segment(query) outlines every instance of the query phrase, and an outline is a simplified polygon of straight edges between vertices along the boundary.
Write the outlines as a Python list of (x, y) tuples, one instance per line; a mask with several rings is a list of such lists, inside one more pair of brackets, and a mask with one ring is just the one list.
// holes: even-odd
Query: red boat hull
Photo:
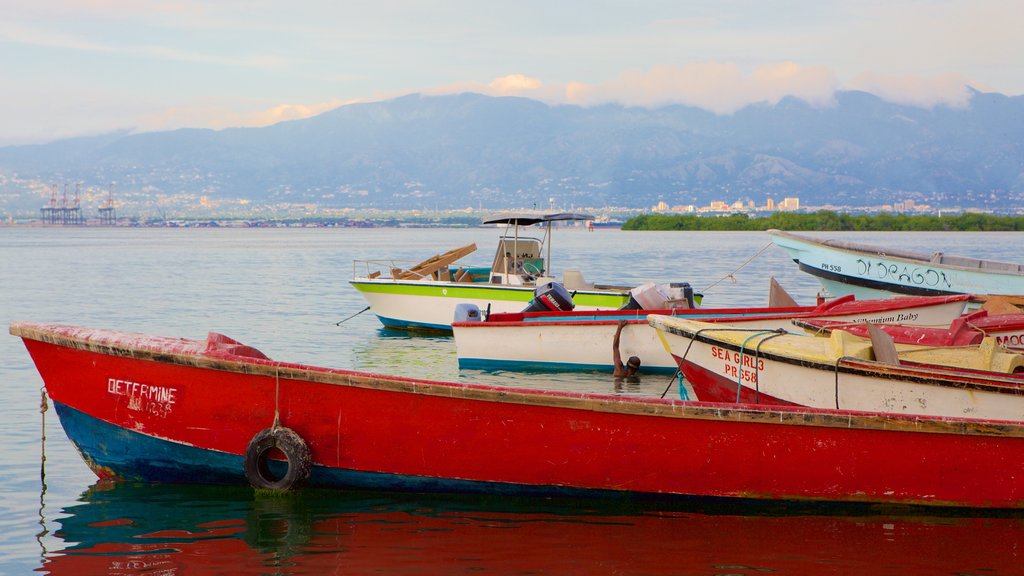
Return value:
[(632, 397), (563, 393), (405, 379), (275, 362), (223, 338), (202, 342), (32, 324), (14, 324), (11, 333), (23, 337), (68, 433), (98, 476), (152, 481), (244, 482), (242, 458), (249, 440), (278, 417), (308, 443), (314, 464), (309, 483), (320, 486), (424, 490), (563, 494), (581, 492), (624, 493), (1020, 508), (1024, 502), (1024, 426), (1015, 423), (886, 415), (787, 407), (729, 406)]

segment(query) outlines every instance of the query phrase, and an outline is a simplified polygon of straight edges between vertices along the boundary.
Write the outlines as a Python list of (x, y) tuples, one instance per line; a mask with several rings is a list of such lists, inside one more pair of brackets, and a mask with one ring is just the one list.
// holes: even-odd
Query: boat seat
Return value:
[(867, 323), (868, 332), (872, 346), (872, 350), (876, 361), (887, 364), (896, 365), (900, 364), (899, 356), (892, 337), (887, 333), (873, 323)]
[(566, 269), (563, 274), (563, 278), (562, 285), (568, 290), (589, 290), (594, 288), (594, 284), (586, 281), (581, 271), (577, 269)]
[(842, 330), (834, 330), (829, 334), (828, 351), (833, 358), (849, 357), (870, 360), (874, 358), (872, 347), (869, 341)]

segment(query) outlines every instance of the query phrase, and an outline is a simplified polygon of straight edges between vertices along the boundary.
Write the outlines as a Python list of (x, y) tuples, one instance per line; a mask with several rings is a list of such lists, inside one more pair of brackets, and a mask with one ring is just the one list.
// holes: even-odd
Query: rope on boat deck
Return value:
[(839, 379), (839, 365), (847, 356), (841, 356), (837, 358), (834, 364), (834, 397), (835, 407), (838, 411), (839, 407), (838, 395)]
[(766, 341), (785, 334), (788, 332), (780, 330), (776, 330), (774, 334), (759, 340), (755, 349), (755, 395), (754, 402), (759, 404), (759, 364), (756, 360), (758, 360), (760, 355), (760, 346)]
[(665, 389), (660, 397), (664, 398), (672, 384), (675, 380), (677, 375), (680, 377), (680, 385), (682, 385), (682, 366), (695, 340), (703, 331), (744, 332), (754, 331), (758, 332), (750, 337), (760, 334), (770, 333), (768, 334), (783, 335), (789, 333), (783, 329), (765, 330), (758, 328), (726, 327), (707, 327), (699, 329), (689, 337), (690, 341), (684, 353), (679, 362), (679, 367), (676, 373), (670, 379)]
[(735, 274), (773, 245), (773, 242), (769, 242), (758, 251), (754, 255), (750, 257), (734, 270), (720, 279), (703, 289), (701, 293), (707, 293), (713, 287), (727, 279), (731, 279), (732, 283), (736, 283)]
[(747, 337), (740, 346), (739, 366), (737, 372), (737, 382), (736, 403), (740, 402), (742, 388), (743, 364), (743, 360), (747, 344), (750, 340), (758, 336), (769, 334), (773, 335), (759, 341), (755, 349), (754, 363), (755, 367), (755, 404), (759, 396), (759, 390), (757, 387), (757, 377), (759, 374), (757, 370), (757, 363), (756, 361), (759, 357), (761, 342), (787, 333), (784, 330), (778, 329), (775, 330), (763, 330), (752, 334)]

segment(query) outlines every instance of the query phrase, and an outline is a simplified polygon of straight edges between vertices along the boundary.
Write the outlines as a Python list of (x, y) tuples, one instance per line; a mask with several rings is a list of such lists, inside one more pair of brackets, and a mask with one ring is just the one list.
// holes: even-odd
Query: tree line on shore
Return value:
[(694, 215), (645, 214), (631, 218), (622, 225), (622, 230), (760, 231), (775, 229), (794, 231), (1024, 231), (1024, 216), (1007, 216), (973, 213), (942, 215), (915, 215), (887, 213), (869, 214), (850, 214), (824, 210), (811, 213), (776, 212), (766, 217), (751, 217), (745, 213), (719, 217), (706, 217)]

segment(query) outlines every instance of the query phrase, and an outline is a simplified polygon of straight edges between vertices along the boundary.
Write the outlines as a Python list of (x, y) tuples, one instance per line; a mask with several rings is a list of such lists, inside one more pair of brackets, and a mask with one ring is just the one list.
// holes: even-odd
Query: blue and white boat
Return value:
[(990, 295), (1024, 295), (1024, 265), (935, 252), (930, 254), (835, 240), (821, 240), (778, 230), (768, 230), (774, 243), (788, 252), (801, 270), (816, 277), (827, 291), (835, 296), (853, 294), (860, 298), (882, 298), (897, 295), (938, 295), (961, 294)]
[(947, 326), (962, 314), (970, 297), (966, 295), (932, 297), (906, 297), (877, 300), (858, 300), (851, 296), (834, 299), (817, 306), (753, 308), (680, 308), (653, 310), (634, 309), (627, 310), (499, 313), (493, 313), (484, 318), (477, 314), (474, 320), (455, 321), (452, 325), (460, 368), (492, 370), (561, 371), (613, 370), (612, 343), (620, 321), (624, 321), (619, 348), (621, 358), (640, 357), (643, 372), (673, 373), (679, 368), (655, 330), (647, 322), (648, 315), (683, 317), (758, 330), (792, 329), (792, 320), (800, 318), (829, 319), (845, 323), (868, 322), (895, 323), (919, 326)]

